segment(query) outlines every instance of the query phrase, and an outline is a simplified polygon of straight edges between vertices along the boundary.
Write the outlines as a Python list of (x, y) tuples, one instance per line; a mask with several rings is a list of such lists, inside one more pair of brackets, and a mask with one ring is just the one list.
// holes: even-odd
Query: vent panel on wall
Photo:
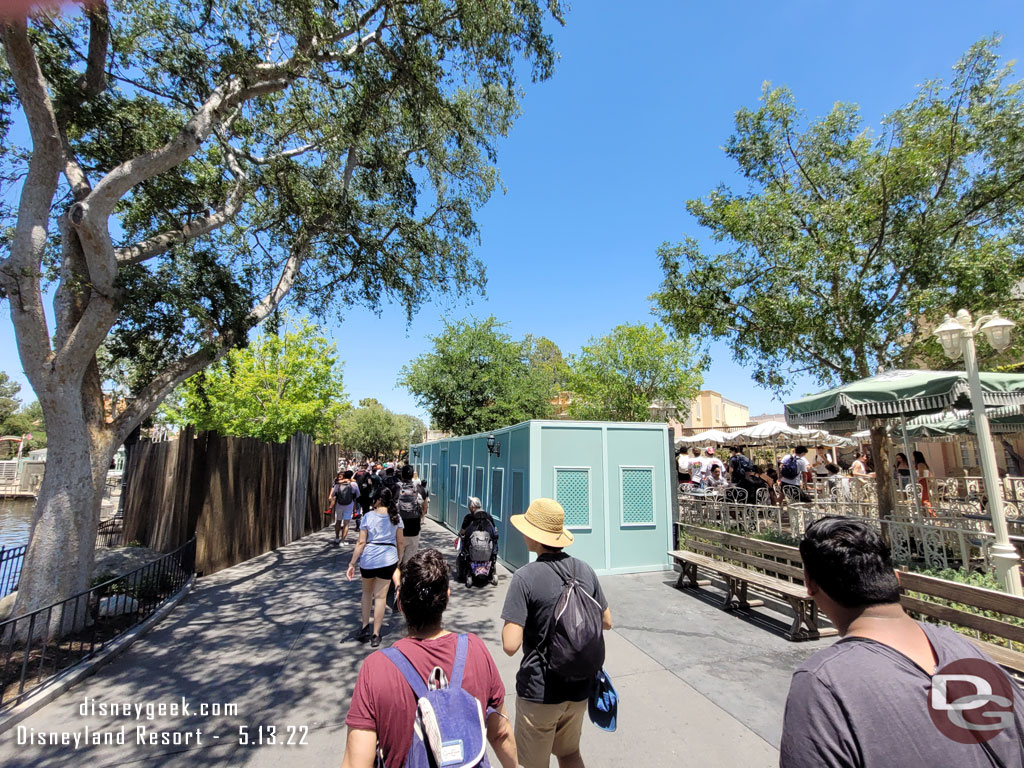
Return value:
[(622, 467), (621, 472), (621, 518), (623, 526), (646, 526), (655, 524), (654, 495), (654, 475), (653, 468), (643, 467)]
[(555, 497), (564, 509), (565, 515), (565, 526), (570, 529), (575, 528), (587, 528), (591, 527), (590, 506), (589, 471), (585, 468), (555, 468)]

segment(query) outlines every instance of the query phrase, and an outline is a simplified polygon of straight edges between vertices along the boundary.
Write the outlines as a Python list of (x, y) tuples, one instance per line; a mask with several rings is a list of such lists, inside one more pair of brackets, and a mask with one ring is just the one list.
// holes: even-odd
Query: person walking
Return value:
[[(350, 582), (354, 577), (357, 563), (362, 580), (361, 630), (357, 638), (364, 642), (371, 638), (371, 647), (378, 647), (381, 641), (380, 632), (383, 621), (388, 588), (393, 579), (399, 581), (398, 565), (404, 551), (403, 522), (392, 502), (391, 492), (385, 487), (376, 501), (377, 507), (363, 514), (358, 541), (353, 552), (352, 560), (346, 572), (346, 577)], [(370, 619), (372, 606), (372, 638)]]
[(332, 491), (331, 502), (334, 508), (335, 520), (335, 546), (347, 546), (347, 536), (350, 523), (352, 519), (358, 494), (358, 488), (353, 479), (353, 472), (346, 469), (343, 473), (339, 473)]
[(554, 610), (567, 579), (575, 579), (581, 589), (600, 606), (604, 631), (612, 628), (611, 612), (594, 571), (588, 564), (565, 553), (563, 548), (573, 543), (573, 535), (564, 526), (564, 510), (556, 500), (542, 498), (533, 500), (524, 514), (511, 516), (510, 523), (523, 534), (527, 549), (538, 558), (516, 570), (510, 583), (501, 615), (503, 620), (502, 641), (504, 651), (510, 656), (522, 649), (523, 655), (516, 681), (515, 739), (519, 762), (525, 768), (547, 768), (552, 754), (556, 757), (560, 768), (583, 768), (584, 764), (579, 749), (580, 734), (593, 680), (565, 680), (549, 672), (547, 661)]
[(406, 464), (401, 469), (401, 480), (395, 485), (394, 493), (399, 513), (403, 521), (403, 535), (405, 542), (405, 548), (402, 560), (403, 564), (413, 557), (418, 550), (422, 521), (428, 512), (429, 504), (429, 494), (425, 487), (414, 482), (413, 477), (414, 473), (412, 465)]
[(810, 465), (805, 457), (808, 451), (805, 445), (797, 445), (793, 452), (784, 458), (780, 465), (780, 482), (784, 496), (790, 501), (796, 501), (804, 503), (812, 502), (812, 498), (804, 489), (805, 478), (810, 469)]
[(505, 704), (505, 690), (495, 663), (482, 640), (472, 633), (458, 635), (444, 627), (443, 614), (449, 603), (449, 569), (445, 557), (434, 548), (416, 553), (404, 567), (399, 599), (406, 622), (407, 635), (387, 650), (370, 654), (360, 668), (346, 721), (348, 732), (342, 768), (373, 768), (378, 748), (386, 768), (399, 768), (404, 765), (413, 743), (414, 724), (417, 713), (417, 700), (407, 679), (387, 654), (397, 650), (425, 682), (437, 668), (453, 682), (459, 643), (465, 643), (465, 662), (460, 686), (475, 698), (485, 716), (486, 736), (502, 768), (515, 768), (517, 759), (516, 747)]

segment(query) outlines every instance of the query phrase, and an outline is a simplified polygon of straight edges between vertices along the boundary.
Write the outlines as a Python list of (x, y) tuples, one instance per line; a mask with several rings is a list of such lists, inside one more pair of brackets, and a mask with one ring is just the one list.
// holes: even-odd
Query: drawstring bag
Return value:
[(607, 673), (602, 668), (596, 676), (594, 685), (588, 703), (588, 712), (591, 722), (605, 731), (614, 732), (617, 726), (617, 713), (618, 695)]

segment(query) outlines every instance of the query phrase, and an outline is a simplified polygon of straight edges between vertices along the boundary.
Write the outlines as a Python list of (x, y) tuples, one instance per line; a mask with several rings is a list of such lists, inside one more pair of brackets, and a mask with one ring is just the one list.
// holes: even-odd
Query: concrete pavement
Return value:
[[(14, 768), (63, 766), (71, 760), (95, 768), (106, 766), (339, 766), (344, 748), (344, 719), (360, 662), (371, 650), (353, 639), (359, 623), (359, 581), (347, 582), (343, 574), (352, 550), (332, 547), (333, 531), (326, 530), (201, 580), (187, 600), (129, 651), (0, 738), (0, 764)], [(791, 671), (807, 654), (829, 642), (794, 644), (759, 624), (721, 611), (710, 597), (674, 590), (674, 574), (666, 572), (602, 578), (617, 628), (607, 634), (607, 668), (620, 694), (619, 728), (613, 735), (585, 724), (581, 751), (588, 766), (644, 765), (653, 768), (680, 764), (764, 766), (776, 765), (782, 710)], [(448, 629), (474, 632), (486, 640), (514, 705), (514, 678), (520, 657), (507, 658), (500, 649), (500, 609), (510, 574), (502, 570), (499, 586), (472, 589), (454, 583), (445, 622)], [(430, 521), (424, 528), (422, 546), (435, 546), (451, 556), (451, 534)], [(385, 645), (402, 635), (401, 617), (385, 622)], [(87, 738), (118, 738), (123, 730), (125, 744), (86, 744)], [(38, 744), (53, 734), (67, 734), (68, 744)], [(113, 704), (132, 709), (129, 715), (109, 710)]]

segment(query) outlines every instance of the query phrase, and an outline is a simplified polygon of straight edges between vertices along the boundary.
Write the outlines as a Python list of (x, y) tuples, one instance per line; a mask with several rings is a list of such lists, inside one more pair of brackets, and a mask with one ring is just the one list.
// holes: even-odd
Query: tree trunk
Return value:
[(888, 437), (884, 422), (879, 419), (873, 419), (870, 426), (873, 460), (876, 477), (876, 486), (880, 519), (888, 519), (893, 513), (893, 475), (888, 445)]
[[(73, 390), (62, 397), (41, 397), (49, 434), (60, 434), (60, 439), (49, 441), (45, 471), (35, 508), (30, 539), (20, 580), (14, 616), (23, 615), (88, 589), (91, 581), (103, 489), (111, 450), (96, 450), (81, 402), (82, 394)], [(54, 634), (71, 629), (66, 622), (61, 628), (59, 611), (49, 621), (49, 633)], [(83, 612), (79, 609), (80, 625)]]

